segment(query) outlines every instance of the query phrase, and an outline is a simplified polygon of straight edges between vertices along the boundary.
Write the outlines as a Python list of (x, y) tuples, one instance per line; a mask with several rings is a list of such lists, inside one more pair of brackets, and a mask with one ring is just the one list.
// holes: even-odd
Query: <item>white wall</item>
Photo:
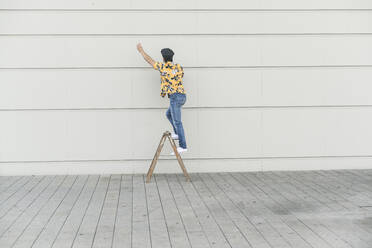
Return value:
[[(292, 0), (170, 1), (70, 0), (66, 1), (36, 0), (1, 0), (0, 5), (0, 175), (23, 174), (112, 173), (146, 172), (163, 131), (171, 128), (165, 117), (168, 99), (159, 97), (159, 74), (145, 63), (136, 50), (136, 42), (141, 41), (146, 50), (157, 60), (161, 60), (160, 49), (168, 46), (176, 52), (175, 61), (182, 64), (185, 69), (184, 84), (188, 94), (183, 117), (189, 152), (183, 156), (189, 172), (218, 171), (338, 169), (345, 168), (372, 168), (372, 2), (368, 0)], [(159, 162), (156, 172), (181, 172), (176, 162), (164, 156)], [(168, 145), (164, 153), (171, 152)]]

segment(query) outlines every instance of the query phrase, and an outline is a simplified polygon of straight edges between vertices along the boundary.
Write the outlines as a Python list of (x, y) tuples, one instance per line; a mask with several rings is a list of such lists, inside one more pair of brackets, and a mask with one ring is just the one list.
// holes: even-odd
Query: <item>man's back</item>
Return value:
[(158, 62), (154, 63), (153, 68), (159, 71), (160, 72), (161, 82), (161, 96), (163, 97), (167, 94), (179, 93), (184, 94), (186, 93), (184, 89), (183, 82), (182, 82), (184, 74), (184, 73), (183, 69), (181, 65), (176, 63), (175, 64), (170, 61), (169, 61), (165, 63)]

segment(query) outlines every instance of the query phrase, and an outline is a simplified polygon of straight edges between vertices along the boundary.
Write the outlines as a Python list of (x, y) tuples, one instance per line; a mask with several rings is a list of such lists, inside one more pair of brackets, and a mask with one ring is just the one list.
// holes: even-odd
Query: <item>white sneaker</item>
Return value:
[[(187, 152), (187, 149), (185, 149), (181, 147), (177, 147), (178, 154), (179, 153)], [(174, 151), (173, 153), (172, 151), (171, 155), (175, 155)]]
[(178, 135), (173, 133), (171, 133), (171, 135), (172, 139), (177, 140), (179, 139)]

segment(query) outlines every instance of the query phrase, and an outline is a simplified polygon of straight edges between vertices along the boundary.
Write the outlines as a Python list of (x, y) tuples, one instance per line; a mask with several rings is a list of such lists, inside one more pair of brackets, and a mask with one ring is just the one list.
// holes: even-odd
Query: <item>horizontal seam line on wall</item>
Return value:
[[(273, 65), (269, 66), (270, 65), (266, 66), (183, 66), (183, 68), (190, 69), (249, 69), (266, 69), (287, 68), (368, 68), (372, 67), (372, 65), (276, 65), (278, 66)], [(144, 67), (140, 66), (99, 66), (79, 66), (69, 67), (64, 67), (0, 67), (0, 70), (96, 70), (105, 69), (109, 70), (122, 69), (145, 69), (152, 70), (154, 69), (148, 66)]]
[[(341, 155), (339, 156), (285, 156), (279, 157), (281, 156), (263, 157), (233, 157), (211, 158), (183, 158), (181, 159), (190, 161), (194, 160), (254, 160), (261, 159), (265, 160), (265, 159), (269, 160), (276, 159), (306, 159), (329, 158), (372, 158), (372, 155)], [(114, 159), (92, 160), (88, 160), (90, 159), (84, 160), (37, 160), (15, 161), (0, 161), (0, 164), (9, 163), (62, 163), (85, 162), (121, 162), (130, 161), (134, 162), (139, 161), (151, 161), (153, 158), (141, 158), (139, 159)], [(176, 160), (176, 158), (162, 158), (162, 154), (158, 160)], [(169, 156), (163, 156), (164, 157), (171, 157)]]
[(342, 36), (361, 35), (363, 36), (372, 35), (372, 32), (338, 32), (332, 33), (326, 32), (314, 33), (308, 32), (310, 33), (195, 33), (173, 34), (128, 34), (120, 33), (114, 34), (116, 33), (107, 34), (103, 33), (83, 34), (80, 33), (76, 34), (72, 33), (48, 34), (39, 33), (31, 34), (24, 34), (16, 33), (12, 34), (8, 33), (0, 33), (0, 37), (122, 37), (129, 36), (127, 37), (140, 36), (327, 36), (325, 35), (332, 36)]
[(177, 9), (158, 9), (140, 8), (134, 9), (114, 8), (116, 9), (108, 8), (73, 8), (62, 8), (58, 9), (54, 8), (47, 8), (43, 9), (37, 8), (25, 8), (21, 9), (11, 8), (1, 8), (0, 11), (22, 12), (25, 11), (30, 12), (35, 11), (46, 12), (50, 11), (57, 12), (99, 12), (103, 11), (114, 12), (137, 12), (141, 11), (148, 12), (202, 12), (206, 11), (215, 12), (268, 12), (293, 11), (309, 12), (316, 11), (332, 12), (345, 11), (372, 11), (372, 8), (317, 8), (301, 9), (297, 8), (289, 9), (284, 9), (250, 8), (251, 9), (225, 8), (216, 9), (210, 8), (201, 8), (197, 9), (193, 8)]
[[(214, 106), (196, 107), (183, 107), (183, 109), (241, 109), (279, 109), (302, 108), (368, 108), (372, 107), (372, 105), (292, 105), (294, 106), (288, 105), (280, 105), (276, 106), (222, 106), (218, 107)], [(0, 112), (10, 112), (43, 111), (105, 111), (126, 110), (165, 110), (169, 107), (161, 107), (157, 108), (151, 107), (138, 107), (140, 108), (132, 107), (126, 108), (28, 108), (6, 109), (0, 109)]]

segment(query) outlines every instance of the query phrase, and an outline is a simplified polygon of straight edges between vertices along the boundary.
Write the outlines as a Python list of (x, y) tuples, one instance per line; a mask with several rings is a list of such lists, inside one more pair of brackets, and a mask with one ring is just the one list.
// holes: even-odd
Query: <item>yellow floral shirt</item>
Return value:
[(167, 94), (168, 94), (179, 93), (185, 94), (186, 93), (183, 86), (182, 81), (184, 74), (183, 67), (179, 64), (173, 64), (173, 63), (169, 61), (165, 63), (158, 62), (154, 63), (153, 67), (154, 69), (159, 71), (160, 72), (161, 82), (161, 91), (160, 95), (163, 97)]

